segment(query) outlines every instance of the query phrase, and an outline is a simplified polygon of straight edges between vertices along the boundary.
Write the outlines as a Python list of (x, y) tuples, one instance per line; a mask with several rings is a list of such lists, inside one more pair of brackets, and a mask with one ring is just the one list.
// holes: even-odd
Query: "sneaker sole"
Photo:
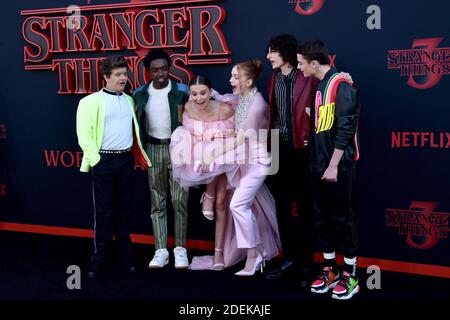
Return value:
[(352, 298), (354, 294), (358, 293), (360, 288), (359, 289), (359, 285), (357, 285), (353, 291), (349, 294), (345, 296), (339, 296), (336, 294), (332, 294), (332, 298), (340, 300), (348, 300)]
[(337, 285), (338, 281), (335, 281), (333, 282), (328, 286), (322, 289), (316, 289), (312, 287), (311, 288), (311, 292), (321, 294), (326, 293), (331, 289), (335, 289), (333, 288)]
[(153, 269), (158, 269), (162, 268), (168, 264), (169, 263), (168, 259), (167, 259), (162, 266), (158, 265), (153, 265), (149, 264), (148, 267), (148, 268)]

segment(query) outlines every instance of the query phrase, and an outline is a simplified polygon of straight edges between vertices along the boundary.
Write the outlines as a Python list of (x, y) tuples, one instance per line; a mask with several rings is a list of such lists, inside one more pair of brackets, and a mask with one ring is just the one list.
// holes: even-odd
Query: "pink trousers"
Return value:
[(237, 248), (253, 248), (261, 244), (261, 237), (259, 233), (259, 227), (254, 212), (252, 212), (252, 204), (258, 191), (263, 184), (266, 177), (265, 172), (266, 167), (259, 164), (252, 164), (250, 165), (241, 165), (239, 169), (240, 171), (240, 178), (239, 183), (235, 190), (230, 203), (230, 207), (233, 217), (235, 228), (237, 244)]

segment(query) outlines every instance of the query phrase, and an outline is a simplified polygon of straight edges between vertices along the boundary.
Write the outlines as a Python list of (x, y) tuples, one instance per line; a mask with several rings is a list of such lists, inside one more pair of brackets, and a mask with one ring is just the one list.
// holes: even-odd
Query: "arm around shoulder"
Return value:
[(222, 102), (220, 105), (220, 120), (226, 120), (230, 118), (234, 115), (234, 108), (228, 103)]

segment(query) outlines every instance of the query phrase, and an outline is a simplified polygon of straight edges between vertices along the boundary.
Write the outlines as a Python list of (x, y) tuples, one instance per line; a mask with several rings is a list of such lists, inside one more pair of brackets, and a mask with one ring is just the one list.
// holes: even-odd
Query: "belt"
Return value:
[(131, 148), (127, 148), (129, 149), (117, 150), (106, 150), (100, 149), (99, 153), (102, 154), (122, 154), (130, 152), (133, 149)]
[(150, 144), (163, 145), (170, 145), (170, 140), (171, 142), (170, 138), (168, 139), (160, 139), (149, 136), (149, 142)]

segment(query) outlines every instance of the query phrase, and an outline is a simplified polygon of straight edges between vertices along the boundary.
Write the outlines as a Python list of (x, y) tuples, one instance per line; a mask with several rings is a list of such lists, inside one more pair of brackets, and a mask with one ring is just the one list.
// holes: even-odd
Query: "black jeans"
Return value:
[(352, 191), (355, 175), (355, 169), (345, 171), (338, 171), (337, 182), (328, 182), (321, 180), (323, 172), (314, 172), (312, 175), (312, 187), (313, 197), (314, 219), (317, 235), (317, 243), (320, 250), (327, 253), (338, 251), (348, 258), (352, 258), (356, 256), (358, 244), (356, 229), (354, 219), (354, 213), (352, 209)]
[(105, 260), (109, 254), (113, 234), (118, 241), (120, 252), (122, 259), (126, 264), (131, 263), (131, 243), (130, 239), (131, 219), (132, 195), (132, 177), (134, 165), (134, 158), (131, 152), (120, 154), (101, 154), (101, 160), (92, 168), (94, 207), (94, 252), (91, 259), (91, 267), (95, 269), (99, 267)]
[[(297, 264), (308, 267), (312, 265), (313, 257), (314, 227), (312, 221), (312, 206), (308, 152), (308, 148), (291, 150), (286, 142), (280, 141), (279, 166), (279, 170), (277, 174), (272, 176), (268, 176), (267, 184), (273, 195), (276, 203), (277, 217), (282, 245), (283, 257), (287, 260), (291, 260)], [(297, 209), (297, 215), (293, 215), (292, 204), (295, 204)]]

